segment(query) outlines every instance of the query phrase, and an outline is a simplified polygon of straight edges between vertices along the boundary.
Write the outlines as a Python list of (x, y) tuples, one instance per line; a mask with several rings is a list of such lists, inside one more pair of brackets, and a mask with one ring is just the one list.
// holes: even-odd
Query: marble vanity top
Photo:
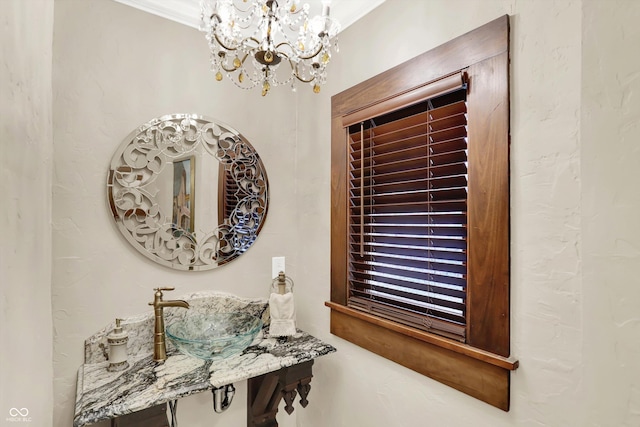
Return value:
[[(268, 302), (264, 300), (247, 300), (224, 294), (198, 293), (180, 297), (188, 301), (194, 310), (220, 310), (245, 309), (261, 316), (266, 326), (251, 345), (240, 354), (221, 360), (212, 361), (199, 359), (179, 353), (171, 344), (167, 343), (167, 360), (162, 363), (154, 362), (152, 354), (153, 313), (125, 319), (121, 322), (130, 335), (128, 350), (130, 367), (120, 372), (108, 372), (104, 349), (106, 336), (114, 325), (108, 326), (85, 341), (85, 362), (78, 370), (74, 426), (79, 427), (141, 410), (186, 396), (247, 379), (311, 360), (336, 351), (334, 347), (300, 330), (294, 336), (278, 338), (268, 336)], [(176, 310), (167, 310), (166, 317), (167, 324), (177, 317), (185, 315)]]

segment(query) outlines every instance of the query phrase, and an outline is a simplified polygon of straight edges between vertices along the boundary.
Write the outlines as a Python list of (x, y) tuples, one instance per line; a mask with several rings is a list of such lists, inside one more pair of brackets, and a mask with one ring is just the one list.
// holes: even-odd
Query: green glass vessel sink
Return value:
[(166, 336), (180, 352), (200, 359), (211, 360), (228, 357), (240, 353), (250, 345), (262, 329), (263, 323), (261, 319), (246, 313), (237, 312), (230, 313), (198, 314), (189, 316), (177, 321), (166, 327)]

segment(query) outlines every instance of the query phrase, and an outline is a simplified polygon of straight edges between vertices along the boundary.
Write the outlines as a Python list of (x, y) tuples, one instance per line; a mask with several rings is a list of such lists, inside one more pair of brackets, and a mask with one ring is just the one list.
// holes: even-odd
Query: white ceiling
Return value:
[[(195, 28), (199, 28), (200, 14), (200, 0), (114, 0), (139, 9)], [(331, 17), (337, 20), (340, 24), (343, 30), (353, 23), (384, 2), (386, 0), (331, 0)], [(310, 15), (313, 16), (321, 13), (322, 9), (321, 0), (302, 0), (302, 3), (309, 3), (310, 7)]]

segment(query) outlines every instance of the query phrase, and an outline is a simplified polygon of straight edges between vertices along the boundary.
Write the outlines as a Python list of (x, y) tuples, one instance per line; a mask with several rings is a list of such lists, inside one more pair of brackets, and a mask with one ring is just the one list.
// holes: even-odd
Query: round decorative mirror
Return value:
[(255, 241), (266, 219), (268, 204), (268, 183), (266, 171), (255, 149), (244, 137), (232, 128), (208, 118), (191, 114), (176, 114), (156, 118), (142, 125), (126, 137), (113, 156), (108, 175), (107, 191), (110, 208), (118, 228), (127, 240), (140, 252), (157, 263), (179, 270), (207, 270), (226, 264), (244, 253)]

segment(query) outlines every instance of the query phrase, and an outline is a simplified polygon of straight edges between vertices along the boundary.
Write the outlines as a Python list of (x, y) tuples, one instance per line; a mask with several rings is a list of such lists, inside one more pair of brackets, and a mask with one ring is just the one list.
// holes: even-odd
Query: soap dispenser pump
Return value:
[(121, 325), (121, 319), (116, 319), (115, 328), (107, 337), (109, 348), (109, 363), (107, 370), (111, 372), (115, 372), (124, 370), (128, 368), (129, 364), (127, 360), (127, 351), (128, 333), (124, 331)]

